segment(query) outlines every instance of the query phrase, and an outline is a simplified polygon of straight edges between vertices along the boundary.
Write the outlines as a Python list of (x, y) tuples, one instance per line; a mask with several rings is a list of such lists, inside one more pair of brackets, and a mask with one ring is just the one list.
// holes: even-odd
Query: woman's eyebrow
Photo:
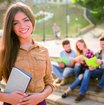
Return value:
[[(21, 20), (30, 19), (27, 17), (25, 17)], [(18, 21), (20, 20), (13, 20), (13, 22)]]

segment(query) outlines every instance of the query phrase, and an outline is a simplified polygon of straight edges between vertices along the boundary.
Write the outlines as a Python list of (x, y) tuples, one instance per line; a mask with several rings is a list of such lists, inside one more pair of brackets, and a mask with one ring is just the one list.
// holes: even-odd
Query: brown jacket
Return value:
[(53, 85), (51, 70), (52, 70), (51, 68), (51, 64), (49, 56), (48, 51), (47, 49), (41, 46), (40, 46), (34, 42), (34, 43), (28, 51), (22, 48), (20, 48), (15, 64), (15, 66), (23, 70), (28, 73), (32, 76), (32, 79), (29, 86), (27, 90), (29, 92), (42, 92), (44, 89), (46, 85), (50, 85), (53, 89), (53, 87), (52, 83)]

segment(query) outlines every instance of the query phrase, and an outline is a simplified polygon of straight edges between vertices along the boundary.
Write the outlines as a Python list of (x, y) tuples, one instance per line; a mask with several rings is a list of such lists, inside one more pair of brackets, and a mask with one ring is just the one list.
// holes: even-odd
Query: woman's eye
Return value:
[(17, 25), (19, 23), (14, 22), (16, 23), (13, 23), (13, 25)]
[(25, 21), (26, 22), (31, 20), (27, 19), (23, 21)]

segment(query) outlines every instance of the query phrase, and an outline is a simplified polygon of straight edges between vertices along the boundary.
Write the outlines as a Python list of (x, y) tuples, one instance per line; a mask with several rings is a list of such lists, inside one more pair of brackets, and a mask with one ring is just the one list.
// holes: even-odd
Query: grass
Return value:
[[(44, 28), (45, 30), (45, 35), (48, 36), (52, 37), (53, 36), (52, 27), (53, 23), (55, 22), (60, 26), (61, 30), (62, 36), (65, 36), (66, 34), (66, 5), (49, 5), (45, 4), (47, 5), (42, 6), (44, 5), (40, 5), (40, 7), (34, 7), (34, 13), (36, 13), (41, 10), (48, 11), (54, 13), (54, 17), (51, 19), (47, 21), (44, 22), (46, 23), (42, 23), (36, 24), (36, 28), (34, 34), (39, 35), (41, 35), (39, 36), (43, 35)], [(68, 27), (68, 33), (69, 37), (71, 36), (75, 36), (77, 34), (78, 30), (82, 28), (87, 26), (89, 23), (84, 19), (83, 14), (83, 8), (74, 6), (75, 5), (70, 5), (69, 4), (67, 13), (70, 17), (70, 21), (67, 27)], [(76, 18), (78, 18), (77, 22), (76, 19)], [(45, 25), (45, 26), (42, 25), (46, 24)]]

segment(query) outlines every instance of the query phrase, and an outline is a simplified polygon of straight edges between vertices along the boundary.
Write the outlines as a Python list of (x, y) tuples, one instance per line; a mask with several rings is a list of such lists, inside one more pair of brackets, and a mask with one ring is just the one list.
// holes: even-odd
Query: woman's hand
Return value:
[(96, 63), (101, 65), (103, 61), (101, 59), (97, 59)]
[(26, 97), (26, 94), (22, 92), (16, 91), (18, 92), (14, 92), (7, 94), (4, 95), (6, 102), (12, 104), (13, 105), (17, 105), (19, 103), (20, 99), (22, 99), (25, 95)]
[(20, 100), (19, 105), (36, 105), (43, 101), (44, 99), (44, 97), (40, 94), (42, 93), (36, 93), (32, 94), (27, 94), (29, 95), (24, 97)]
[(96, 69), (96, 67), (90, 66), (89, 65), (89, 70), (92, 71)]
[(64, 68), (65, 66), (66, 65), (62, 62), (58, 62), (59, 67)]

